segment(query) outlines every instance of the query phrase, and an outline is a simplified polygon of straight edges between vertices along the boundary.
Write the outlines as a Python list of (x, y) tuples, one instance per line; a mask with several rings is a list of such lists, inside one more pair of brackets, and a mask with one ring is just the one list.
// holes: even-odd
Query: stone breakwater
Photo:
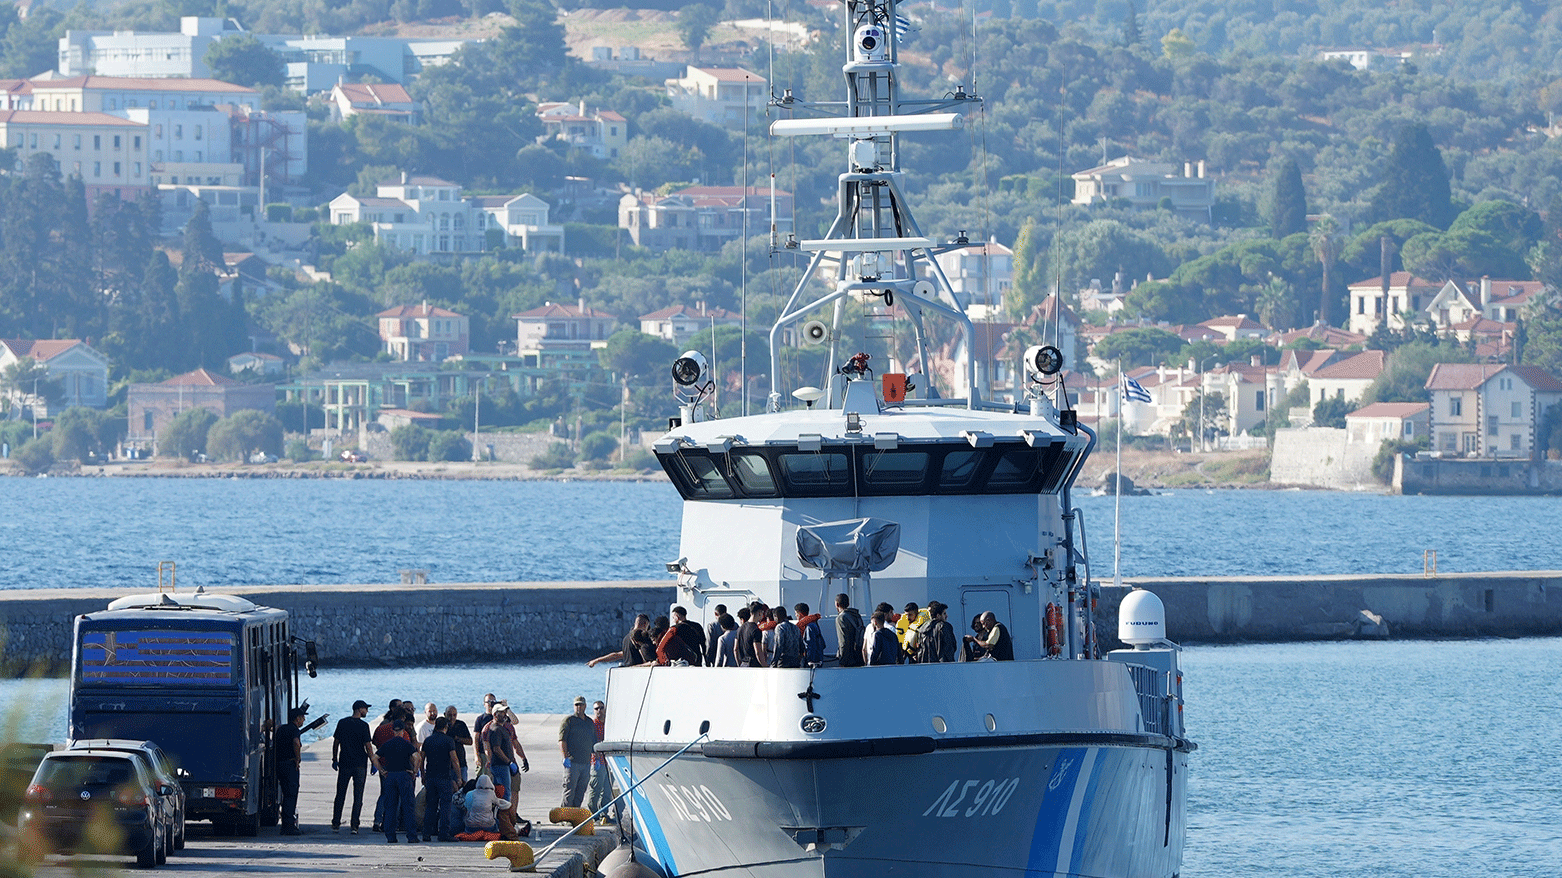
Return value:
[[(636, 614), (666, 615), (675, 598), (675, 587), (669, 582), (256, 586), (223, 589), (259, 604), (289, 610), (295, 636), (317, 642), (322, 667), (424, 665), (455, 663), (590, 657), (615, 651)], [(12, 676), (33, 669), (46, 674), (68, 669), (74, 616), (101, 610), (124, 593), (90, 589), (0, 591), (0, 620), (4, 625), (4, 667)]]

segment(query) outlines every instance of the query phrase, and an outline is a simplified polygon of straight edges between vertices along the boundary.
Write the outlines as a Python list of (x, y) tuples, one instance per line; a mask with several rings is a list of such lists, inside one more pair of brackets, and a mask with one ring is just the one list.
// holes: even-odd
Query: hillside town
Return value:
[[(55, 67), (0, 82), (4, 234), (14, 259), (46, 267), (48, 278), (23, 282), (7, 267), (0, 313), (1, 450), (17, 472), (107, 460), (454, 459), (528, 462), (535, 467), (649, 465), (643, 440), (664, 415), (659, 376), (681, 349), (708, 350), (720, 365), (718, 404), (731, 413), (763, 405), (768, 394), (819, 381), (823, 352), (790, 337), (804, 376), (770, 376), (765, 332), (797, 267), (783, 258), (819, 219), (806, 213), (823, 187), (812, 169), (765, 176), (747, 165), (784, 88), (761, 72), (767, 46), (798, 57), (817, 49), (811, 34), (725, 18), (701, 25), (643, 13), (682, 42), (676, 49), (581, 43), (580, 28), (599, 19), (520, 0), (472, 37), (261, 33), (232, 17), (183, 15), (174, 29), (78, 29), (59, 19)], [(1452, 199), (1448, 166), (1425, 125), (1404, 124), (1384, 147), (1389, 168), (1366, 200), (1343, 202), (1288, 158), (1262, 166), (1204, 151), (1138, 150), (1105, 137), (1042, 189), (1039, 176), (1004, 176), (1010, 211), (994, 223), (945, 207), (937, 262), (974, 329), (926, 355), (883, 350), (897, 370), (930, 376), (947, 396), (1017, 402), (1024, 397), (1022, 351), (1040, 341), (1064, 351), (1069, 401), (1102, 440), (1173, 452), (1266, 451), (1273, 483), (1342, 488), (1394, 484), (1447, 460), (1485, 461), (1491, 478), (1562, 455), (1562, 381), (1558, 381), (1557, 214), (1504, 196)], [(479, 61), (519, 46), (515, 100), (501, 122), (525, 133), (499, 158), (483, 154)], [(1340, 76), (1376, 77), (1417, 60), (1436, 64), (1439, 45), (1388, 52), (1324, 48), (1294, 63)], [(1188, 50), (1177, 39), (1134, 36), (1123, 25), (1124, 50), (1174, 71)], [(847, 329), (874, 338), (874, 322), (911, 319), (904, 307), (865, 304), (845, 317)], [(551, 57), (597, 77), (588, 89), (537, 72)], [(939, 26), (919, 12), (908, 39), (936, 40)], [(978, 364), (975, 388), (952, 363), (968, 353)], [(1195, 242), (1178, 249), (1153, 236), (1170, 232)]]

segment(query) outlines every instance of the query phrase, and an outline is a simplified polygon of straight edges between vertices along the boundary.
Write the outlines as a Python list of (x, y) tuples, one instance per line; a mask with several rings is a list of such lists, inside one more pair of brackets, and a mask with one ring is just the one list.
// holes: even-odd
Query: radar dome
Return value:
[(1152, 592), (1136, 587), (1123, 598), (1118, 611), (1118, 638), (1126, 644), (1137, 647), (1149, 646), (1165, 641), (1165, 612), (1163, 602)]

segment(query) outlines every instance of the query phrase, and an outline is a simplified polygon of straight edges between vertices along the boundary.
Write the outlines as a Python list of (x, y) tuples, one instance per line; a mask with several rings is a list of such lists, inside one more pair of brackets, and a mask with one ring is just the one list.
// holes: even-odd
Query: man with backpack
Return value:
[(798, 668), (802, 667), (803, 645), (803, 638), (798, 628), (788, 617), (784, 609), (778, 607), (773, 611), (776, 620), (775, 635), (775, 650), (771, 658), (771, 666), (782, 668)]
[(838, 612), (836, 623), (838, 638), (838, 658), (841, 667), (859, 667), (864, 665), (863, 646), (865, 625), (859, 611), (850, 606), (850, 599), (845, 593), (837, 595), (835, 601)]

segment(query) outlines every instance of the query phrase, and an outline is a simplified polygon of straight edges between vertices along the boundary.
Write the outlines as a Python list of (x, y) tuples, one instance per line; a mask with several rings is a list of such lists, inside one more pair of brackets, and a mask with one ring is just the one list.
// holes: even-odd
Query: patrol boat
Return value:
[[(968, 243), (924, 237), (908, 206), (898, 146), (905, 132), (958, 129), (975, 96), (958, 91), (937, 101), (902, 100), (896, 83), (895, 0), (846, 0), (850, 20), (845, 102), (813, 105), (783, 94), (774, 104), (791, 116), (772, 123), (774, 136), (829, 135), (847, 141), (847, 163), (838, 183), (838, 213), (825, 239), (794, 242), (811, 261), (771, 332), (771, 376), (780, 376), (783, 347), (811, 342), (830, 349), (822, 387), (776, 388), (761, 415), (720, 418), (710, 411), (715, 378), (703, 356), (688, 351), (672, 367), (680, 414), (653, 447), (684, 501), (676, 598), (694, 621), (711, 622), (714, 605), (811, 606), (836, 653), (834, 595), (844, 593), (866, 618), (879, 603), (944, 603), (958, 635), (989, 611), (1009, 632), (1014, 660), (843, 667), (834, 657), (813, 668), (624, 667), (609, 671), (605, 739), (599, 746), (628, 800), (639, 864), (663, 876), (863, 876), (1169, 878), (1181, 870), (1189, 742), (1184, 733), (1177, 648), (1164, 640), (1164, 613), (1155, 595), (1135, 589), (1120, 604), (1118, 637), (1129, 647), (1100, 655), (1093, 617), (1097, 594), (1071, 489), (1096, 439), (1069, 407), (1056, 347), (1026, 351), (1026, 399), (1008, 404), (982, 400), (976, 365), (967, 359), (944, 396), (927, 370), (933, 344), (968, 350), (975, 332), (933, 255)], [(855, 357), (836, 359), (844, 328), (865, 326)]]

